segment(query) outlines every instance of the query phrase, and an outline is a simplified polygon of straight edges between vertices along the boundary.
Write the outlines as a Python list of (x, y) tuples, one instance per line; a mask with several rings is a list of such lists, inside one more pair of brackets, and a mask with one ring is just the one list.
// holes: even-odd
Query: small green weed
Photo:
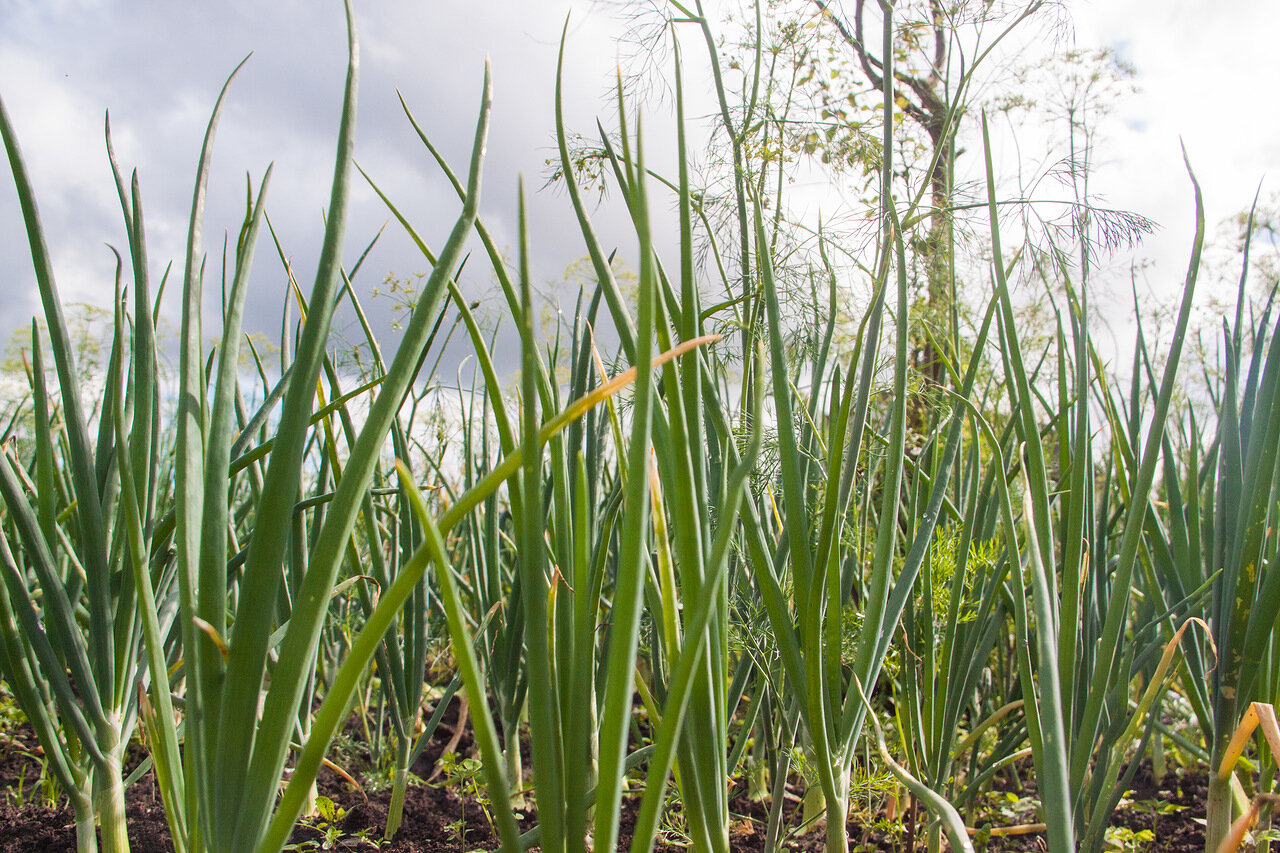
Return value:
[(308, 839), (287, 845), (282, 849), (308, 853), (312, 851), (341, 849), (352, 850), (381, 849), (381, 842), (370, 838), (371, 829), (366, 828), (353, 833), (347, 833), (340, 827), (347, 814), (346, 810), (327, 797), (322, 795), (316, 797), (315, 806), (318, 815), (310, 826), (322, 834), (320, 839)]
[(1106, 829), (1104, 835), (1106, 848), (1124, 853), (1137, 853), (1145, 848), (1155, 840), (1155, 835), (1150, 829), (1136, 830), (1122, 826), (1113, 826)]
[[(442, 787), (457, 787), (464, 799), (473, 801), (479, 805), (485, 817), (491, 833), (497, 835), (493, 817), (492, 804), (488, 797), (487, 789), (481, 779), (483, 772), (483, 764), (478, 758), (468, 757), (459, 759), (458, 753), (445, 752), (440, 759), (444, 780)], [(449, 825), (450, 831), (461, 844), (465, 839), (465, 816)]]

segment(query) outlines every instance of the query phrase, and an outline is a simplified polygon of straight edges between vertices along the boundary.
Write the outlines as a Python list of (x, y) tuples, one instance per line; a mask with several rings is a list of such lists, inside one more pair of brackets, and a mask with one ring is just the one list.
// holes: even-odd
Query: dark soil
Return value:
[[(1202, 853), (1205, 844), (1204, 825), (1209, 777), (1202, 769), (1192, 772), (1170, 768), (1158, 783), (1153, 776), (1150, 759), (1144, 759), (1137, 769), (1124, 798), (1110, 821), (1110, 826), (1126, 828), (1135, 834), (1143, 830), (1151, 830), (1154, 839), (1136, 841), (1130, 849), (1144, 853)], [(1043, 832), (991, 838), (985, 842), (988, 853), (1040, 853), (1048, 848)], [(1024, 778), (1020, 794), (1035, 793), (1034, 779)], [(981, 840), (974, 845), (981, 850)]]
[[(327, 835), (322, 817), (299, 827), (292, 838), (300, 850), (385, 851), (389, 853), (430, 853), (496, 849), (499, 845), (478, 802), (464, 800), (456, 786), (411, 784), (406, 797), (403, 824), (393, 843), (379, 844), (390, 798), (390, 787), (358, 791), (337, 774), (325, 768), (318, 781), (320, 791), (341, 809)], [(29, 729), (19, 728), (0, 739), (0, 853), (64, 853), (75, 850), (75, 823), (64, 801), (55, 809), (43, 804), (38, 782), (40, 775), (39, 751)], [(1200, 853), (1203, 848), (1203, 821), (1207, 787), (1205, 775), (1170, 771), (1159, 784), (1152, 778), (1149, 763), (1143, 763), (1131, 784), (1132, 792), (1112, 823), (1137, 831), (1150, 828), (1156, 837), (1137, 848), (1145, 853)], [(173, 851), (162, 805), (151, 774), (146, 774), (126, 792), (130, 839), (134, 853)], [(847, 826), (851, 851), (907, 851), (908, 839), (915, 836), (914, 849), (924, 851), (924, 839), (910, 830), (910, 815), (887, 822), (882, 814), (874, 829), (851, 821)], [(740, 795), (730, 801), (734, 818), (730, 829), (731, 849), (745, 853), (764, 849), (766, 806)], [(978, 848), (993, 853), (1046, 850), (1043, 833), (976, 839)], [(456, 725), (456, 712), (451, 709), (435, 738), (411, 772), (424, 779), (430, 776)], [(822, 851), (825, 833), (819, 830), (790, 838), (785, 847), (797, 851)], [(619, 849), (627, 849), (638, 803), (625, 802)], [(339, 761), (358, 780), (368, 756), (343, 755)], [(469, 731), (465, 730), (455, 749), (463, 757), (474, 751)], [(537, 819), (531, 808), (521, 822), (521, 830), (530, 828)], [(1033, 785), (1024, 772), (1019, 793), (1025, 795)], [(789, 798), (783, 811), (790, 819), (798, 805)], [(682, 850), (681, 846), (658, 844), (656, 850)]]

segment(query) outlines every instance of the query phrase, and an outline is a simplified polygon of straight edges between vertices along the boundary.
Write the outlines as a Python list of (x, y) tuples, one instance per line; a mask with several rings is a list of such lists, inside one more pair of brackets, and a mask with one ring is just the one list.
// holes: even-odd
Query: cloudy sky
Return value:
[[(1157, 298), (1174, 298), (1185, 274), (1194, 230), (1194, 194), (1182, 160), (1181, 140), (1204, 194), (1209, 241), (1219, 244), (1210, 251), (1210, 273), (1216, 262), (1219, 275), (1228, 267), (1238, 277), (1238, 259), (1226, 250), (1229, 234), (1223, 220), (1248, 209), (1261, 182), (1262, 200), (1280, 198), (1280, 110), (1274, 109), (1275, 81), (1280, 80), (1280, 53), (1275, 46), (1280, 34), (1280, 4), (1266, 0), (1098, 0), (1071, 4), (1079, 45), (1109, 45), (1136, 68), (1137, 92), (1120, 100), (1107, 124), (1095, 187), (1112, 207), (1137, 211), (1155, 220), (1161, 227), (1131, 255), (1115, 259), (1118, 267), (1132, 259), (1152, 262), (1142, 277)], [(1273, 235), (1271, 245), (1255, 245), (1262, 255), (1274, 258), (1277, 248)], [(1224, 289), (1200, 293), (1202, 305), (1210, 297), (1224, 298)], [(1208, 279), (1209, 288), (1222, 283)]]
[[(205, 245), (213, 252), (222, 233), (239, 227), (246, 172), (258, 180), (269, 162), (276, 164), (267, 209), (299, 278), (308, 285), (322, 228), (345, 65), (343, 19), (337, 0), (224, 0), (218, 3), (154, 0), (0, 0), (0, 93), (17, 129), (40, 202), (64, 302), (109, 303), (114, 265), (106, 242), (123, 248), (124, 234), (103, 144), (103, 113), (109, 109), (116, 151), (124, 168), (139, 168), (154, 278), (168, 259), (181, 260), (195, 164), (208, 114), (224, 76), (250, 51), (252, 58), (233, 86), (216, 147)], [(530, 191), (541, 187), (552, 143), (552, 87), (559, 30), (571, 9), (566, 101), (570, 126), (589, 133), (597, 116), (610, 114), (605, 99), (619, 52), (617, 37), (627, 26), (614, 12), (581, 0), (492, 0), (485, 2), (369, 0), (356, 3), (362, 56), (357, 160), (401, 206), (429, 242), (442, 243), (459, 205), (400, 112), (397, 89), (456, 168), (463, 168), (474, 123), (485, 55), (492, 59), (496, 94), (481, 214), (504, 246), (515, 246), (515, 176), (523, 174)], [(1280, 77), (1280, 5), (1270, 0), (1069, 0), (1076, 47), (1110, 46), (1135, 67), (1138, 91), (1124, 99), (1108, 122), (1093, 188), (1112, 206), (1143, 212), (1163, 226), (1139, 251), (1156, 264), (1144, 276), (1156, 285), (1179, 280), (1186, 264), (1193, 209), (1178, 142), (1182, 138), (1205, 190), (1211, 231), (1220, 219), (1247, 206), (1261, 177), (1280, 182), (1280, 111), (1274, 109), (1274, 84)], [(0, 183), (0, 340), (39, 309), (17, 202), (7, 172)], [(561, 278), (567, 265), (584, 253), (563, 194), (545, 190), (530, 199), (534, 269), (543, 281)], [(284, 286), (278, 261), (264, 242), (256, 260), (249, 326), (274, 336)], [(427, 267), (393, 225), (361, 274), (368, 289), (390, 272), (404, 276)], [(388, 218), (373, 192), (359, 186), (347, 242), (348, 261)], [(619, 214), (607, 204), (599, 213), (606, 236)], [(372, 305), (383, 324), (391, 306), (385, 298)]]
[[(110, 110), (115, 149), (124, 169), (138, 167), (155, 277), (169, 258), (182, 258), (195, 166), (210, 109), (225, 76), (249, 51), (254, 54), (233, 85), (216, 144), (205, 243), (214, 252), (224, 230), (239, 228), (247, 172), (259, 181), (268, 163), (275, 162), (267, 210), (304, 288), (313, 272), (328, 194), (346, 58), (341, 3), (299, 0), (202, 3), (159, 0), (1, 0), (0, 5), (0, 90), (20, 137), (42, 210), (64, 300), (109, 304), (114, 262), (104, 242), (123, 247), (125, 238), (103, 143), (103, 111)], [(501, 245), (514, 245), (514, 189), (520, 172), (536, 190), (547, 158), (556, 45), (569, 2), (541, 3), (535, 15), (521, 3), (378, 2), (356, 4), (362, 57), (356, 158), (438, 249), (460, 206), (400, 110), (397, 90), (458, 169), (464, 169), (476, 117), (486, 53), (492, 58), (496, 100), (490, 137), (483, 214)], [(7, 307), (0, 324), (4, 337), (39, 309), (18, 207), (6, 170), (0, 197), (0, 295)], [(579, 59), (567, 87), (568, 103), (584, 106), (571, 119), (585, 128), (593, 118), (609, 68), (609, 21), (578, 12), (570, 28)], [(264, 332), (278, 321), (283, 285), (280, 263), (265, 240), (257, 256), (248, 325)], [(390, 272), (405, 276), (428, 268), (397, 228), (390, 228), (365, 270), (367, 288)], [(346, 249), (350, 261), (389, 217), (380, 200), (361, 182), (354, 201)], [(556, 253), (541, 252), (538, 266), (548, 269)], [(561, 267), (581, 250), (558, 258)]]

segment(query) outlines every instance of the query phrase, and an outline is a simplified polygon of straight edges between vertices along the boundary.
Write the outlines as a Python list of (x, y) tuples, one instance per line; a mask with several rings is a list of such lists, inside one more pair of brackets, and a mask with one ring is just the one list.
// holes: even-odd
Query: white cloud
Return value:
[(1160, 221), (1164, 230), (1147, 242), (1144, 253), (1155, 258), (1166, 287), (1178, 284), (1189, 256), (1194, 222), (1193, 192), (1182, 161), (1180, 138), (1203, 189), (1210, 236), (1221, 220), (1249, 206), (1259, 181), (1265, 177), (1272, 189), (1280, 179), (1280, 111), (1275, 110), (1275, 89), (1280, 76), (1280, 56), (1273, 44), (1280, 31), (1280, 4), (1263, 0), (1178, 0), (1158, 3), (1151, 0), (1109, 0), (1074, 7), (1078, 43), (1111, 45), (1135, 67), (1139, 91), (1118, 105), (1095, 186), (1117, 206), (1139, 211)]
[[(106, 302), (111, 297), (112, 265), (103, 241), (124, 244), (124, 235), (102, 141), (102, 115), (110, 107), (116, 147), (123, 168), (140, 167), (154, 279), (171, 258), (181, 266), (195, 165), (208, 114), (224, 77), (248, 51), (255, 53), (231, 89), (215, 149), (205, 238), (213, 283), (222, 232), (238, 228), (244, 202), (244, 174), (260, 178), (269, 161), (276, 163), (267, 209), (304, 288), (311, 282), (328, 194), (345, 66), (345, 42), (340, 2), (173, 4), (145, 0), (125, 5), (90, 3), (9, 3), (0, 32), (0, 86), (30, 165), (64, 298)], [(486, 53), (492, 57), (496, 92), (482, 213), (503, 245), (515, 245), (515, 175), (523, 172), (530, 191), (542, 185), (543, 160), (550, 155), (555, 52), (569, 3), (427, 4), (391, 0), (356, 7), (362, 54), (356, 158), (406, 212), (430, 244), (442, 243), (460, 205), (400, 111), (397, 88), (456, 170), (466, 170)], [(589, 130), (612, 63), (611, 21), (577, 11), (570, 27), (569, 121)], [(0, 190), (0, 288), (15, 310), (0, 319), (3, 330), (24, 324), (36, 305), (29, 300), (34, 281), (16, 203), (10, 190)], [(538, 225), (570, 214), (566, 199), (550, 193), (531, 202), (536, 269), (557, 271), (584, 251), (570, 228), (540, 230)], [(284, 280), (272, 245), (264, 238), (256, 261), (250, 323), (272, 334)], [(357, 177), (346, 254), (351, 261), (390, 214)], [(370, 285), (390, 269), (405, 275), (427, 264), (393, 226), (363, 274)], [(376, 316), (385, 319), (389, 309), (372, 304)], [(217, 304), (211, 286), (205, 304)]]

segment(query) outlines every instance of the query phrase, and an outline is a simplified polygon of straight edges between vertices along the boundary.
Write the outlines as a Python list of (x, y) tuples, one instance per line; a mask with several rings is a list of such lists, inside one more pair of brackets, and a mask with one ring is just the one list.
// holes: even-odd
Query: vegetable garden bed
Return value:
[[(468, 794), (463, 783), (436, 778), (433, 783), (412, 784), (405, 800), (405, 819), (394, 841), (381, 840), (392, 790), (384, 779), (377, 785), (371, 757), (358, 741), (343, 739), (341, 759), (349, 775), (363, 783), (359, 791), (335, 771), (323, 770), (318, 779), (324, 812), (303, 821), (289, 842), (299, 851), (382, 851), (386, 853), (438, 853), (501, 849), (480, 802)], [(1204, 808), (1208, 780), (1203, 772), (1171, 768), (1158, 783), (1152, 776), (1149, 759), (1144, 761), (1132, 780), (1127, 802), (1113, 817), (1113, 849), (1122, 853), (1202, 853), (1204, 842)], [(28, 726), (13, 726), (0, 749), (0, 851), (19, 853), (69, 853), (76, 849), (74, 819), (64, 802), (51, 808), (40, 791), (41, 766), (38, 746)], [(170, 853), (174, 850), (153, 774), (146, 773), (127, 790), (126, 799), (130, 837), (134, 853)], [(851, 852), (899, 853), (923, 849), (923, 838), (910, 847), (907, 817), (888, 818), (882, 802), (877, 816), (863, 809), (846, 823)], [(978, 826), (1008, 826), (1009, 821), (1028, 814), (1035, 793), (1034, 770), (1021, 766), (1019, 776), (1002, 777), (984, 800), (984, 811), (991, 820)], [(767, 805), (746, 795), (744, 780), (738, 780), (732, 802), (731, 844), (735, 853), (755, 853), (764, 849)], [(464, 758), (475, 754), (469, 725), (455, 741), (456, 701), (444, 717), (442, 726), (411, 770), (422, 780), (433, 774), (447, 746)], [(978, 840), (991, 853), (1040, 853), (1046, 847), (1042, 831)], [(825, 848), (822, 831), (794, 833), (785, 843), (785, 850), (818, 852)], [(618, 850), (628, 850), (637, 801), (624, 802)], [(788, 824), (800, 823), (800, 798), (795, 793), (785, 810)], [(670, 843), (657, 843), (655, 851), (681, 851), (687, 848), (673, 836)], [(528, 830), (536, 821), (536, 810), (530, 809), (521, 827)], [(140, 747), (131, 752), (134, 765), (146, 754)], [(359, 735), (354, 719), (346, 732)]]
[[(1186, 366), (1207, 223), (1194, 174), (1196, 232), (1171, 327), (1136, 339), (1124, 378), (1098, 351), (1092, 300), (1092, 218), (1111, 214), (1082, 200), (1061, 245), (1047, 251), (1007, 217), (1029, 203), (1002, 198), (989, 116), (971, 128), (982, 171), (968, 203), (948, 202), (903, 159), (895, 4), (882, 0), (874, 192), (851, 235), (787, 229), (756, 86), (730, 110), (710, 18), (672, 0), (671, 32), (708, 49), (734, 171), (718, 211), (692, 182), (679, 49), (673, 50), (677, 160), (670, 177), (650, 171), (631, 97), (619, 80), (616, 124), (587, 155), (571, 150), (557, 94), (558, 177), (592, 272), (573, 307), (536, 302), (523, 183), (514, 215), (515, 256), (501, 250), (480, 211), (494, 84), (485, 64), (465, 174), (453, 171), (407, 104), (406, 119), (458, 206), (448, 234), (419, 234), (389, 191), (354, 166), (360, 49), (350, 3), (341, 123), (315, 281), (307, 291), (278, 243), (273, 270), (284, 297), (276, 363), (241, 333), (250, 289), (271, 171), (248, 187), (241, 230), (218, 257), (202, 242), (215, 125), (233, 81), (218, 95), (198, 162), (184, 264), (156, 287), (139, 192), (107, 145), (128, 243), (118, 258), (108, 359), (99, 377), (77, 360), (18, 132), (0, 102), (0, 124), (44, 311), (26, 339), (28, 395), (7, 403), (0, 475), (0, 671), (29, 725), (10, 740), (5, 849), (148, 850), (162, 844), (161, 819), (179, 853), (275, 853), (287, 846), (411, 850), (539, 847), (552, 853), (686, 843), (699, 853), (794, 847), (838, 853), (854, 849), (1236, 850), (1276, 802), (1280, 686), (1280, 338), (1275, 281), (1261, 298), (1249, 290), (1249, 226), (1219, 351)], [(366, 182), (431, 267), (386, 357), (353, 283), (378, 237), (352, 259), (344, 255), (346, 214), (358, 180)], [(584, 158), (620, 191), (635, 274), (598, 237), (579, 177)], [(940, 133), (954, 134), (976, 66), (1043, 3), (1033, 0), (992, 19), (997, 37), (957, 70)], [(973, 211), (984, 249), (961, 259), (931, 204)], [(1031, 335), (1014, 292), (1043, 289), (1054, 310), (1048, 337)], [(175, 376), (167, 374), (156, 321), (174, 301), (180, 317)], [(1174, 748), (1199, 770), (1150, 785), (1135, 761), (1163, 762)], [(35, 755), (70, 805), (70, 815), (37, 807)], [(483, 327), (467, 294), (479, 265), (501, 321)], [(359, 358), (341, 359), (330, 333), (340, 308), (359, 332)], [(950, 275), (948, 316), (921, 316), (919, 295)], [(471, 373), (447, 380), (443, 354), (456, 334)], [(674, 246), (662, 247), (652, 226), (662, 214), (679, 220)], [(850, 817), (789, 840), (800, 818)], [(426, 713), (466, 700), (466, 724)], [(439, 759), (450, 786), (417, 784)], [(205, 337), (206, 305), (218, 306), (219, 335)], [(969, 264), (978, 285), (962, 296), (958, 269)], [(1007, 825), (1035, 823), (1043, 834), (1002, 835)], [(757, 168), (746, 140), (764, 126)], [(505, 358), (519, 359), (516, 381), (502, 379)], [(124, 790), (143, 753), (150, 769)]]

